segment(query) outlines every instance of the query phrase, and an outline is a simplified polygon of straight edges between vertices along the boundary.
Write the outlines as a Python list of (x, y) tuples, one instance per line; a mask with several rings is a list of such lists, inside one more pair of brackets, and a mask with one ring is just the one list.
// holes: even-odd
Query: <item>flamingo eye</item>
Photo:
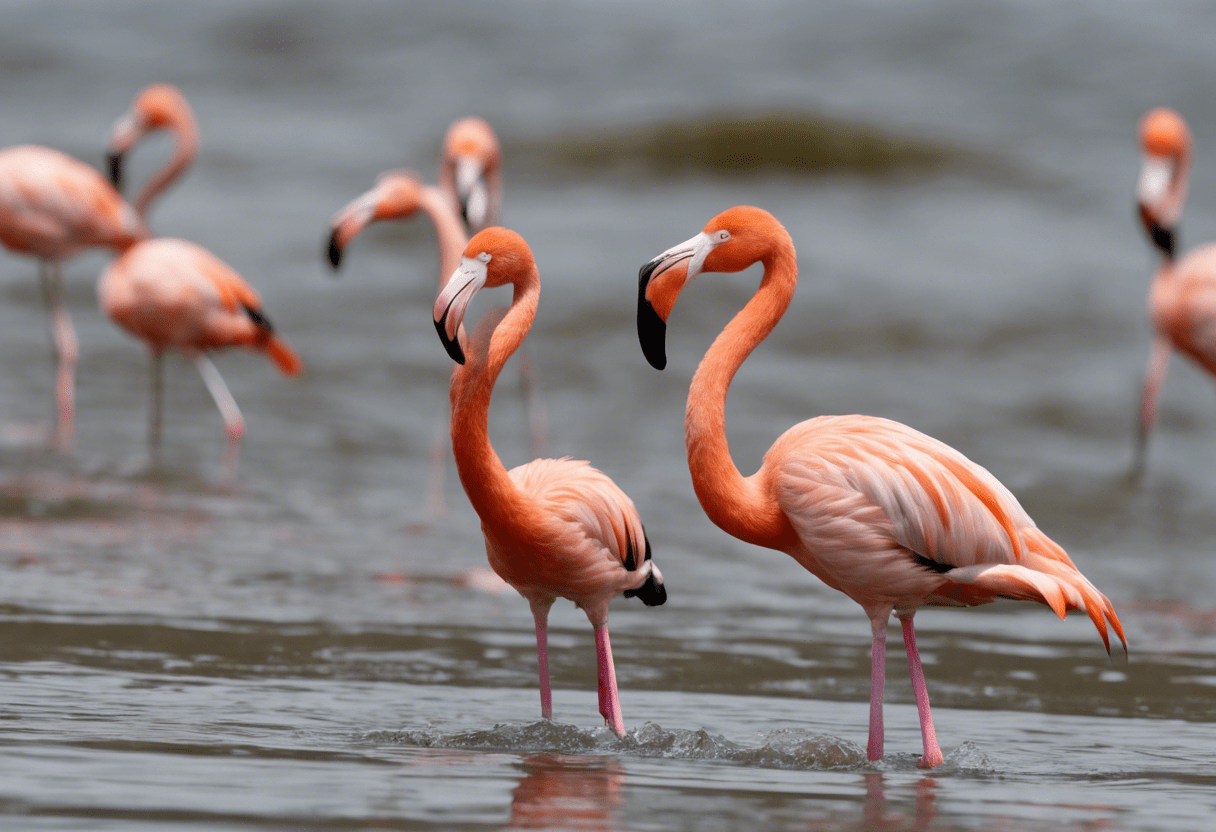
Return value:
[(486, 263), (490, 262), (491, 258), (491, 254), (487, 252), (481, 252), (476, 258), (482, 263)]
[(720, 230), (714, 235), (716, 243), (722, 243), (729, 239), (731, 236), (730, 232), (726, 230)]

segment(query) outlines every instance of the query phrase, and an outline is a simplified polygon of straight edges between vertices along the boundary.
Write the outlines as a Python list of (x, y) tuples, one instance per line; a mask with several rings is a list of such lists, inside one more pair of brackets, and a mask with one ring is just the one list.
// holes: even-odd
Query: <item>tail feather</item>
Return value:
[(283, 373), (291, 376), (298, 375), (304, 367), (298, 355), (286, 341), (275, 335), (271, 335), (264, 345), (264, 349)]
[(1015, 564), (994, 564), (957, 568), (943, 574), (951, 581), (969, 586), (975, 594), (1044, 603), (1062, 619), (1069, 610), (1080, 610), (1086, 613), (1096, 628), (1109, 655), (1110, 645), (1107, 621), (1119, 637), (1126, 653), (1127, 645), (1122, 626), (1110, 601), (1077, 571), (1061, 575), (1065, 570), (1059, 568), (1042, 571)]

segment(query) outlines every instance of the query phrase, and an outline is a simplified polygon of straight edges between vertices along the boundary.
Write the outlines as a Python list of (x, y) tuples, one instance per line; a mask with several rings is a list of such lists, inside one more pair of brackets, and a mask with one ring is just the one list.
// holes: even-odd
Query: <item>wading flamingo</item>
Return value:
[[(434, 324), (445, 347), (457, 364), (451, 383), (453, 449), (461, 482), (481, 521), (489, 562), (494, 571), (528, 600), (535, 621), (542, 717), (553, 718), (547, 658), (547, 620), (550, 607), (561, 596), (583, 609), (594, 629), (598, 661), (599, 709), (609, 727), (620, 737), (624, 732), (607, 625), (609, 602), (619, 594), (638, 597), (648, 606), (662, 605), (667, 597), (661, 573), (651, 558), (651, 548), (634, 504), (610, 478), (585, 462), (568, 459), (539, 459), (507, 471), (491, 445), (488, 434), (488, 410), (493, 387), (507, 359), (520, 346), (532, 325), (540, 293), (539, 275), (531, 251), (521, 236), (507, 229), (492, 227), (476, 234), (465, 249), (459, 267), (439, 293), (433, 309)], [(510, 309), (494, 308), (484, 315), (471, 338), (465, 338), (462, 322), (472, 297), (482, 288), (509, 284), (515, 288)]]
[[(223, 465), (229, 477), (235, 476), (245, 423), (236, 402), (206, 352), (223, 347), (241, 346), (266, 352), (283, 372), (292, 376), (301, 372), (301, 361), (288, 344), (276, 335), (255, 291), (228, 265), (202, 247), (182, 239), (159, 238), (142, 241), (126, 250), (101, 276), (98, 286), (100, 307), (117, 325), (148, 344), (152, 357), (148, 438), (150, 459), (155, 465), (159, 455), (162, 400), (162, 367), (165, 348), (178, 349), (194, 362), (224, 421), (228, 437)], [(155, 85), (141, 92), (129, 113), (118, 121), (111, 142), (111, 169), (116, 182), (121, 180), (121, 157), (147, 132), (169, 128), (177, 134), (177, 147), (171, 162), (148, 182), (135, 204), (140, 213), (146, 212), (153, 198), (190, 165), (197, 147), (197, 127), (191, 109), (179, 91), (169, 85)]]
[(1211, 375), (1216, 375), (1216, 244), (1203, 245), (1176, 261), (1176, 233), (1186, 198), (1191, 157), (1191, 137), (1185, 121), (1174, 111), (1162, 108), (1150, 111), (1140, 122), (1140, 138), (1144, 156), (1142, 173), (1137, 190), (1139, 214), (1150, 239), (1162, 256), (1148, 295), (1148, 313), (1156, 334), (1144, 381), (1134, 464), (1137, 473), (1144, 468), (1149, 436), (1155, 422), (1160, 389), (1166, 377), (1172, 350), (1186, 354)]
[(99, 246), (121, 251), (149, 234), (142, 220), (119, 193), (97, 170), (61, 152), (41, 146), (25, 145), (0, 150), (0, 241), (11, 251), (41, 258), (40, 283), (43, 298), (49, 317), (56, 374), (55, 388), (56, 414), (53, 434), (55, 447), (62, 451), (70, 450), (74, 436), (74, 372), (78, 354), (78, 340), (62, 299), (62, 261), (84, 249)]
[(730, 382), (746, 357), (768, 336), (789, 305), (797, 283), (796, 254), (790, 235), (772, 215), (756, 207), (738, 206), (716, 216), (696, 236), (662, 253), (640, 269), (637, 330), (645, 357), (658, 369), (665, 367), (665, 323), (682, 288), (701, 272), (737, 272), (761, 261), (765, 273), (756, 293), (713, 342), (692, 379), (686, 411), (686, 446), (694, 487), (703, 508), (714, 523), (742, 541), (786, 552), (825, 583), (860, 604), (872, 623), (872, 679), (868, 758), (882, 757), (886, 630), (892, 612), (900, 620), (922, 729), (925, 768), (942, 763), (913, 628), (915, 610), (924, 605), (969, 606), (1006, 598), (1041, 602), (1062, 617), (1069, 608), (1087, 611), (1108, 649), (1107, 619), (1122, 641), (1124, 632), (1109, 601), (1077, 570), (1063, 550), (1036, 527), (1010, 492), (988, 472), (948, 446), (897, 422), (866, 416), (823, 416), (797, 424), (776, 440), (755, 475), (744, 478), (733, 464), (725, 435), (725, 401)]
[[(330, 263), (336, 271), (339, 267), (347, 245), (369, 224), (376, 221), (408, 218), (422, 210), (435, 225), (439, 254), (438, 289), (456, 269), (468, 240), (464, 225), (455, 212), (455, 203), (440, 190), (425, 183), (412, 171), (394, 171), (382, 175), (375, 187), (352, 201), (332, 218), (327, 254)], [(447, 423), (438, 426), (431, 446), (428, 509), (432, 516), (440, 516), (445, 512), (444, 477), (448, 439)], [(526, 355), (520, 354), (521, 383), (525, 391), (532, 449), (536, 455), (543, 453), (546, 431), (544, 407), (535, 383), (529, 379), (531, 362), (525, 363)]]
[(503, 194), (500, 166), (501, 150), (496, 134), (487, 121), (476, 117), (468, 117), (455, 122), (449, 127), (443, 142), (438, 184), (440, 188), (459, 208), (459, 212), (470, 234), (499, 223)]

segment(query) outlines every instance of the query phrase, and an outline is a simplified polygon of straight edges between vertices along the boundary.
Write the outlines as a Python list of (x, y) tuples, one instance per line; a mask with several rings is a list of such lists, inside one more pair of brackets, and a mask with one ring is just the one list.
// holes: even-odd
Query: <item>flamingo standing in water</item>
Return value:
[(94, 168), (56, 150), (40, 146), (26, 145), (0, 150), (0, 240), (9, 250), (41, 258), (40, 281), (44, 303), (49, 315), (56, 372), (54, 446), (61, 451), (70, 450), (74, 436), (74, 372), (78, 354), (78, 340), (62, 299), (62, 261), (86, 248), (99, 246), (122, 250), (148, 235), (143, 220), (108, 181)]
[[(569, 599), (584, 610), (594, 629), (598, 660), (599, 709), (609, 727), (620, 737), (624, 732), (607, 625), (609, 603), (616, 595), (637, 596), (648, 606), (662, 605), (667, 598), (662, 576), (652, 559), (650, 545), (633, 502), (605, 475), (585, 462), (568, 459), (538, 459), (508, 471), (491, 446), (488, 434), (488, 410), (493, 387), (507, 359), (517, 350), (531, 328), (540, 295), (539, 275), (531, 251), (521, 236), (504, 228), (492, 227), (476, 234), (465, 248), (459, 267), (439, 293), (432, 312), (436, 328), (447, 351), (457, 364), (451, 383), (453, 449), (461, 482), (481, 521), (489, 562), (494, 571), (528, 600), (535, 621), (542, 710), (544, 719), (552, 719), (547, 653), (547, 620), (549, 609), (558, 597)], [(509, 284), (515, 287), (511, 307), (487, 311), (470, 339), (465, 337), (462, 322), (472, 297), (482, 288)]]
[[(228, 438), (223, 465), (229, 477), (234, 476), (239, 460), (239, 447), (245, 427), (240, 410), (207, 352), (221, 347), (240, 346), (266, 352), (284, 374), (295, 375), (303, 369), (297, 354), (275, 331), (262, 309), (258, 295), (231, 267), (202, 247), (183, 239), (148, 239), (129, 248), (102, 275), (98, 285), (99, 304), (108, 316), (128, 333), (147, 342), (152, 356), (149, 429), (149, 454), (154, 465), (159, 455), (163, 378), (163, 353), (167, 347), (177, 348), (194, 362), (224, 421)], [(147, 132), (170, 128), (177, 136), (176, 150), (169, 164), (149, 181), (134, 204), (143, 215), (154, 198), (190, 165), (197, 149), (198, 133), (193, 113), (181, 92), (169, 85), (154, 85), (139, 93), (129, 113), (118, 121), (111, 139), (111, 170), (116, 183), (121, 181), (121, 159)]]
[(1191, 158), (1191, 137), (1185, 121), (1173, 110), (1158, 108), (1147, 113), (1140, 123), (1140, 138), (1144, 155), (1143, 168), (1137, 191), (1138, 210), (1144, 227), (1162, 257), (1149, 291), (1148, 312), (1156, 335), (1144, 381), (1134, 465), (1136, 471), (1142, 470), (1146, 456), (1148, 439), (1156, 418), (1158, 395), (1167, 373), (1171, 353), (1174, 349), (1190, 357), (1210, 374), (1216, 375), (1216, 244), (1203, 245), (1176, 261), (1176, 232), (1186, 198)]
[(489, 226), (497, 225), (500, 219), (503, 193), (500, 165), (501, 151), (497, 135), (486, 120), (476, 117), (468, 117), (457, 121), (450, 125), (443, 142), (438, 182), (440, 188), (459, 208), (460, 214), (470, 234)]
[(682, 288), (701, 272), (738, 272), (760, 261), (765, 271), (758, 291), (712, 344), (692, 379), (686, 411), (686, 446), (694, 487), (703, 508), (714, 523), (740, 540), (786, 552), (830, 587), (842, 591), (862, 606), (872, 624), (872, 679), (868, 758), (882, 757), (886, 630), (892, 612), (900, 620), (922, 729), (925, 768), (942, 763), (913, 628), (915, 610), (924, 605), (972, 606), (1003, 598), (1038, 601), (1063, 617), (1068, 609), (1086, 610), (1110, 652), (1106, 620), (1123, 640), (1123, 631), (1112, 605), (1075, 567), (1064, 551), (1037, 528), (1010, 492), (988, 472), (948, 446), (897, 422), (866, 416), (823, 416), (797, 424), (776, 440), (755, 475), (744, 478), (733, 464), (725, 433), (725, 401), (730, 382), (746, 357), (767, 337), (788, 307), (797, 283), (796, 254), (790, 235), (770, 213), (743, 205), (718, 214), (696, 236), (662, 253), (640, 269), (637, 330), (645, 357), (658, 369), (665, 367), (665, 323)]

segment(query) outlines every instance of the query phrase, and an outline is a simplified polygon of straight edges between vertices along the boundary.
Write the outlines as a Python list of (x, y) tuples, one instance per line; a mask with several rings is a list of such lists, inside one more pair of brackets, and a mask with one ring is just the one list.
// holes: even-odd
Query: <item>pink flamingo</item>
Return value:
[[(438, 288), (455, 271), (468, 240), (464, 225), (455, 210), (455, 203), (440, 189), (426, 184), (413, 171), (394, 171), (382, 175), (375, 187), (358, 197), (338, 212), (331, 221), (331, 231), (327, 251), (329, 261), (335, 270), (339, 268), (347, 245), (369, 224), (376, 221), (408, 218), (422, 210), (435, 226), (439, 251)], [(431, 446), (428, 508), (432, 517), (444, 514), (444, 478), (446, 450), (448, 442), (446, 425), (440, 425)], [(521, 381), (528, 394), (526, 398), (532, 449), (538, 455), (543, 452), (546, 432), (544, 408), (535, 384), (530, 362), (525, 363), (521, 354), (520, 369)]]
[[(481, 521), (489, 562), (494, 571), (528, 600), (535, 621), (542, 710), (544, 719), (552, 719), (547, 653), (547, 621), (549, 609), (558, 597), (567, 598), (583, 609), (594, 629), (598, 660), (599, 710), (618, 737), (624, 734), (607, 624), (609, 602), (617, 595), (637, 596), (648, 606), (662, 605), (667, 598), (662, 576), (652, 559), (650, 545), (633, 502), (605, 475), (585, 462), (568, 459), (539, 459), (507, 471), (491, 445), (488, 434), (488, 409), (493, 388), (505, 362), (520, 346), (532, 325), (540, 293), (539, 275), (531, 251), (521, 236), (507, 229), (492, 227), (476, 234), (465, 249), (458, 269), (439, 293), (433, 311), (436, 328), (447, 351), (457, 364), (451, 383), (453, 449), (461, 482)], [(497, 308), (484, 315), (471, 338), (465, 338), (462, 322), (472, 297), (482, 288), (509, 284), (515, 288), (510, 309)]]
[[(276, 335), (255, 291), (227, 264), (203, 248), (186, 240), (162, 238), (142, 241), (126, 250), (102, 275), (98, 285), (99, 304), (108, 316), (128, 333), (147, 342), (152, 358), (149, 428), (149, 452), (154, 465), (159, 456), (163, 378), (163, 352), (170, 347), (180, 350), (195, 364), (224, 421), (228, 439), (223, 463), (228, 476), (235, 476), (245, 424), (240, 410), (207, 352), (228, 346), (241, 346), (266, 352), (284, 374), (295, 375), (301, 371), (301, 361), (289, 345)], [(197, 147), (197, 127), (191, 108), (178, 90), (169, 85), (155, 85), (144, 90), (136, 99), (130, 112), (117, 123), (111, 142), (112, 173), (120, 180), (122, 156), (146, 133), (161, 129), (172, 129), (177, 135), (177, 148), (171, 162), (148, 182), (134, 205), (143, 214), (156, 196), (190, 165)]]
[(62, 298), (62, 261), (88, 247), (102, 246), (121, 251), (149, 234), (139, 215), (123, 199), (116, 189), (94, 168), (51, 148), (26, 145), (0, 150), (0, 240), (10, 251), (40, 257), (40, 283), (44, 302), (49, 315), (56, 372), (56, 418), (53, 443), (60, 451), (70, 450), (74, 436), (74, 373), (79, 350), (77, 338)]
[(1191, 137), (1185, 121), (1173, 110), (1158, 108), (1145, 115), (1140, 124), (1140, 138), (1144, 155), (1143, 168), (1137, 191), (1139, 214), (1149, 236), (1162, 258), (1151, 285), (1148, 301), (1149, 316), (1155, 331), (1154, 343), (1144, 381), (1134, 465), (1136, 472), (1143, 469), (1150, 432), (1156, 420), (1158, 396), (1167, 374), (1171, 351), (1176, 350), (1191, 358), (1210, 374), (1216, 375), (1216, 244), (1203, 245), (1176, 261), (1176, 224), (1180, 221), (1187, 193), (1191, 153)]
[(692, 379), (686, 411), (686, 444), (694, 488), (704, 510), (715, 524), (742, 541), (786, 552), (831, 588), (842, 591), (862, 606), (872, 624), (872, 679), (868, 758), (882, 757), (886, 630), (892, 612), (900, 620), (922, 729), (925, 768), (942, 763), (913, 628), (915, 610), (924, 605), (971, 606), (1005, 598), (1042, 602), (1062, 617), (1068, 609), (1086, 610), (1109, 650), (1106, 619), (1123, 640), (1123, 630), (1109, 601), (1077, 570), (1065, 552), (1037, 528), (1010, 492), (988, 472), (948, 446), (896, 422), (867, 416), (823, 416), (797, 424), (776, 440), (755, 475), (744, 478), (733, 464), (725, 433), (725, 401), (730, 382), (746, 357), (767, 337), (788, 307), (797, 283), (796, 254), (790, 235), (769, 212), (741, 205), (717, 215), (695, 237), (664, 252), (640, 269), (637, 331), (643, 351), (652, 366), (665, 367), (665, 323), (683, 286), (702, 272), (738, 272), (759, 261), (765, 272), (757, 292), (712, 344)]
[(459, 208), (460, 214), (471, 234), (489, 226), (498, 225), (502, 206), (501, 153), (498, 138), (489, 123), (482, 118), (468, 117), (451, 124), (444, 138), (438, 181), (439, 187)]

